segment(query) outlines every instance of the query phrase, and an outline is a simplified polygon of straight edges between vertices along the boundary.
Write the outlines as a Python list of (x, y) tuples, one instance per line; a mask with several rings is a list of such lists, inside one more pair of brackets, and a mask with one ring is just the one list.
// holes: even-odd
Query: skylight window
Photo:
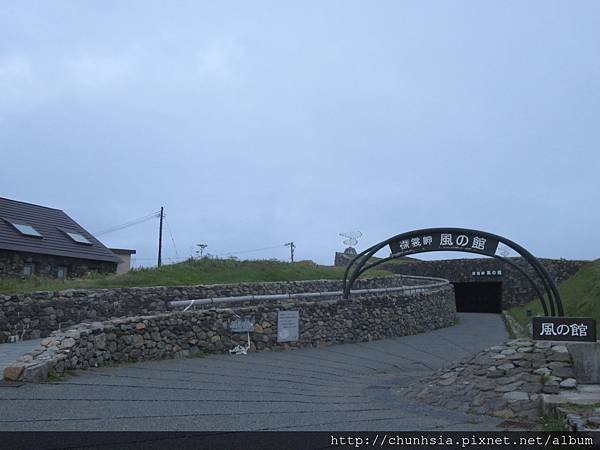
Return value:
[(35, 228), (29, 225), (21, 223), (11, 221), (4, 219), (13, 226), (20, 233), (25, 236), (37, 237), (42, 238), (42, 234), (38, 232)]
[(91, 243), (87, 238), (80, 234), (75, 232), (64, 230), (63, 230), (74, 242), (83, 244), (92, 245), (92, 241)]

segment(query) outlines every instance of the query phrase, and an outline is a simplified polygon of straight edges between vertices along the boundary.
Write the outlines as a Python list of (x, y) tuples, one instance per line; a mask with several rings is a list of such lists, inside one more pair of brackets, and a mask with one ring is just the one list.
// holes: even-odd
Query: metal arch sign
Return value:
[[(370, 247), (356, 255), (350, 262), (345, 271), (343, 281), (343, 298), (348, 299), (353, 285), (357, 278), (366, 271), (390, 260), (411, 254), (438, 251), (458, 251), (479, 254), (496, 258), (511, 266), (522, 274), (531, 284), (538, 296), (546, 316), (564, 316), (564, 311), (559, 291), (547, 271), (531, 253), (516, 243), (504, 237), (484, 231), (464, 228), (438, 227), (410, 231), (396, 235)], [(496, 254), (499, 242), (508, 247), (523, 257), (540, 281), (542, 290), (525, 270), (509, 259)], [(389, 257), (376, 260), (371, 259), (377, 252), (388, 245), (392, 253)], [(541, 294), (544, 289), (547, 295)]]
[(432, 251), (467, 251), (490, 256), (494, 256), (498, 247), (499, 241), (495, 239), (465, 230), (457, 233), (449, 232), (416, 233), (389, 243), (390, 250), (393, 255), (398, 257), (416, 253)]

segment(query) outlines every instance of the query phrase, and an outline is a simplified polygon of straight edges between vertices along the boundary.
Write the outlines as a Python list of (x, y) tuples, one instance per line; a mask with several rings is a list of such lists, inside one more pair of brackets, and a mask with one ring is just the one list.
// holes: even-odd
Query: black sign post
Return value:
[(542, 316), (542, 317), (532, 317), (532, 336), (534, 340), (566, 341), (585, 342), (596, 342), (596, 321), (592, 318), (562, 317)]

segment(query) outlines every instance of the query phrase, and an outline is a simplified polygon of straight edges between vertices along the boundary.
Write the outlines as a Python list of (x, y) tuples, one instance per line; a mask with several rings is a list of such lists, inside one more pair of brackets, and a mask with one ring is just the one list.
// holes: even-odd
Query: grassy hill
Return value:
[[(600, 322), (600, 260), (596, 260), (584, 266), (572, 277), (559, 285), (559, 289), (566, 316), (583, 316), (592, 317)], [(543, 313), (539, 300), (536, 299), (525, 306), (511, 309), (510, 312), (521, 324), (527, 325), (526, 310), (530, 309), (534, 315)]]
[[(290, 263), (271, 260), (253, 260), (243, 261), (203, 259), (183, 262), (156, 268), (139, 269), (120, 275), (94, 275), (86, 278), (62, 281), (54, 279), (32, 277), (24, 280), (18, 278), (0, 279), (0, 293), (15, 293), (30, 292), (38, 290), (56, 290), (84, 288), (103, 288), (184, 285), (271, 281), (292, 281), (326, 279), (342, 279), (344, 272), (344, 268), (318, 265), (310, 261), (305, 261)], [(391, 275), (389, 271), (373, 270), (365, 274), (370, 277)]]

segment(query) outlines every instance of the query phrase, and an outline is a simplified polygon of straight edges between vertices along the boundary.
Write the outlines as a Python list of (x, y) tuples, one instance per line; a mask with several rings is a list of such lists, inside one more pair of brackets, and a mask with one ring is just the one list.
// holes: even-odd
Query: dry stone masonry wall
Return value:
[(527, 424), (533, 426), (539, 422), (543, 395), (555, 395), (575, 389), (577, 385), (569, 352), (564, 343), (552, 343), (548, 341), (533, 341), (529, 339), (515, 339), (500, 345), (491, 347), (468, 359), (439, 370), (436, 374), (414, 385), (399, 389), (396, 393), (402, 397), (472, 414), (484, 414), (518, 422), (523, 426)]
[[(441, 277), (454, 283), (475, 282), (502, 282), (502, 308), (504, 309), (525, 304), (537, 297), (535, 292), (527, 280), (518, 270), (499, 260), (492, 258), (471, 258), (463, 259), (405, 262), (401, 264), (382, 264), (380, 268), (396, 273), (429, 277)], [(544, 267), (557, 284), (571, 277), (589, 261), (538, 258), (538, 260)], [(519, 257), (507, 258), (522, 269), (537, 281), (538, 277), (524, 259)], [(336, 252), (335, 263), (338, 267), (348, 265), (349, 258), (346, 254)]]
[[(28, 294), (0, 295), (0, 343), (9, 341), (12, 336), (18, 336), (18, 340), (45, 337), (55, 330), (64, 329), (85, 321), (102, 321), (117, 317), (157, 314), (167, 311), (166, 301), (235, 296), (316, 292), (337, 291), (342, 289), (342, 282), (337, 280), (317, 280), (312, 281), (253, 283), (183, 286), (79, 290), (69, 290), (49, 292), (36, 292)], [(417, 280), (404, 280), (398, 276), (359, 279), (355, 285), (357, 289), (398, 287), (404, 283), (419, 284)], [(421, 283), (431, 282), (426, 280)]]
[[(454, 324), (456, 312), (452, 285), (447, 285), (413, 295), (401, 292), (355, 296), (348, 300), (286, 301), (263, 303), (248, 307), (243, 307), (181, 311), (114, 319), (102, 322), (83, 323), (63, 332), (56, 331), (42, 341), (42, 345), (20, 358), (4, 371), (5, 380), (44, 381), (50, 373), (57, 373), (109, 364), (212, 353), (226, 353), (239, 345), (246, 347), (248, 335), (250, 339), (249, 351), (270, 351), (278, 349), (325, 346), (340, 343), (363, 342), (388, 337), (414, 334)], [(293, 342), (278, 342), (277, 325), (279, 311), (299, 311), (299, 338)], [(250, 334), (229, 331), (228, 323), (239, 316), (252, 316), (255, 320), (255, 331)]]
[(33, 275), (56, 278), (59, 269), (66, 270), (66, 277), (71, 278), (81, 277), (89, 273), (114, 273), (118, 264), (110, 262), (96, 261), (52, 255), (16, 252), (4, 250), (0, 250), (0, 276), (13, 277), (19, 277), (23, 275), (23, 269), (25, 264), (33, 264)]
[[(525, 304), (537, 297), (535, 292), (528, 281), (520, 272), (509, 265), (493, 258), (479, 259), (465, 259), (434, 261), (428, 261), (424, 263), (407, 263), (392, 269), (392, 265), (386, 266), (387, 270), (408, 275), (439, 276), (454, 282), (502, 282), (502, 309), (507, 309)], [(538, 259), (557, 284), (573, 276), (586, 262), (583, 261), (544, 259)], [(539, 279), (523, 258), (509, 258), (514, 263), (520, 267), (535, 280)], [(499, 269), (502, 275), (498, 275)]]

